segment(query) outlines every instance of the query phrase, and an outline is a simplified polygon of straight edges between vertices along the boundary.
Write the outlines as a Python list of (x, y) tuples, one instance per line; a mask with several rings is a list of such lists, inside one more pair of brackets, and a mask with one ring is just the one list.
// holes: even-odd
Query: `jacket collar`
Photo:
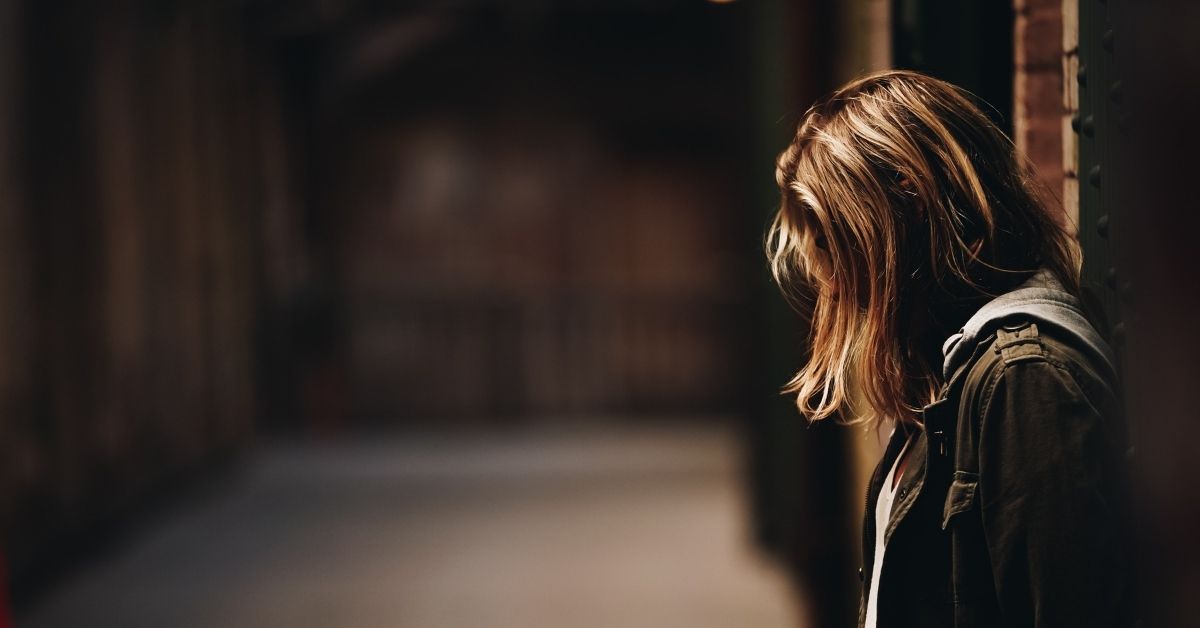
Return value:
[(944, 359), (943, 376), (949, 380), (960, 370), (970, 362), (978, 343), (1006, 321), (1016, 318), (1031, 319), (1042, 325), (1052, 326), (1062, 331), (1082, 349), (1108, 368), (1110, 375), (1116, 372), (1112, 351), (1088, 319), (1079, 300), (1067, 291), (1048, 269), (1041, 269), (1026, 281), (1012, 290), (996, 297), (982, 306), (964, 325), (960, 330), (945, 340), (942, 347)]

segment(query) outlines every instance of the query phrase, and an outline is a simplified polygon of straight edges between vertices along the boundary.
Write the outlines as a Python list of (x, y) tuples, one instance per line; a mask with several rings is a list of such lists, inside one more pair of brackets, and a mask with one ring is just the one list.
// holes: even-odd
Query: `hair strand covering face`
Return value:
[(808, 361), (782, 390), (796, 394), (798, 409), (812, 421), (833, 417), (874, 426), (886, 418), (916, 423), (920, 407), (933, 400), (940, 383), (940, 365), (928, 364), (914, 348), (910, 321), (925, 314), (926, 301), (997, 294), (1039, 268), (1048, 268), (1071, 291), (1078, 293), (1079, 250), (1059, 207), (1032, 177), (1032, 168), (965, 90), (914, 71), (891, 70), (860, 77), (813, 105), (803, 116), (791, 144), (778, 156), (776, 178), (782, 202), (767, 233), (766, 248), (772, 274), (788, 300), (810, 325)]

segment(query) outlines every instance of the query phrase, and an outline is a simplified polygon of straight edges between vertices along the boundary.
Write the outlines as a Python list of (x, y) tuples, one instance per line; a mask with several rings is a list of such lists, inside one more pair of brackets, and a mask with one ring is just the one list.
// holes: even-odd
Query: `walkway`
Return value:
[(797, 628), (797, 609), (784, 576), (766, 564), (748, 547), (734, 439), (720, 428), (679, 427), (579, 433), (570, 430), (490, 436), (427, 436), (322, 446), (266, 446), (228, 492), (174, 512), (109, 558), (86, 567), (17, 622), (20, 628), (350, 628), (365, 627), (471, 628)]

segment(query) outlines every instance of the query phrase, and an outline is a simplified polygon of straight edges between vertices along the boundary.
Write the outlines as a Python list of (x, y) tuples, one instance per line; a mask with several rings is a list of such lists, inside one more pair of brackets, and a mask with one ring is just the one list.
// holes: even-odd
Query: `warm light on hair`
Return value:
[(778, 158), (776, 176), (783, 200), (768, 232), (766, 247), (773, 275), (786, 296), (811, 325), (807, 361), (783, 390), (796, 395), (800, 412), (813, 421), (837, 415), (846, 421), (875, 425), (885, 418), (917, 422), (919, 408), (932, 400), (941, 383), (941, 365), (920, 356), (909, 333), (915, 317), (925, 316), (931, 301), (976, 298), (1005, 291), (1040, 267), (1050, 269), (1068, 290), (1078, 293), (1079, 248), (1065, 225), (1065, 216), (1036, 183), (1029, 165), (965, 90), (914, 71), (890, 70), (858, 78), (812, 106), (803, 116), (792, 142)]

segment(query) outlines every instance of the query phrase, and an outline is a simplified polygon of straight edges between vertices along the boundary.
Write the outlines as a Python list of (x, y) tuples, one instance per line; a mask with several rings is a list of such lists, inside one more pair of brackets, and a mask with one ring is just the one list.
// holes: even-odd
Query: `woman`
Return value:
[(867, 490), (859, 626), (882, 628), (917, 626), (1132, 626), (1133, 604), (1127, 566), (1123, 472), (1126, 436), (1118, 415), (1116, 371), (1109, 347), (1080, 306), (1079, 249), (1059, 209), (1048, 204), (1008, 138), (981, 111), (969, 93), (942, 81), (911, 71), (886, 71), (855, 80), (811, 107), (802, 118), (791, 145), (780, 155), (776, 174), (783, 201), (769, 232), (767, 248), (775, 280), (811, 325), (808, 361), (784, 390), (796, 394), (799, 410), (812, 421), (833, 417), (893, 431)]

